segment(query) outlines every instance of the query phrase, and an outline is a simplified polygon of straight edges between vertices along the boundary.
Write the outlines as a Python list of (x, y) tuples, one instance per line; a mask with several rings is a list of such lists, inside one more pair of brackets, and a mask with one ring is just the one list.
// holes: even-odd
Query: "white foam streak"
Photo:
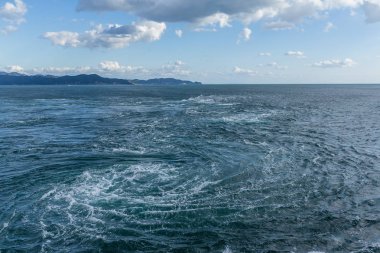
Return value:
[(183, 100), (183, 102), (193, 102), (203, 104), (212, 104), (216, 103), (216, 101), (212, 96), (206, 97), (208, 96), (202, 96), (201, 94), (201, 96), (190, 98), (186, 100)]
[(274, 116), (274, 112), (266, 113), (255, 113), (250, 112), (246, 113), (241, 113), (233, 115), (226, 116), (222, 118), (224, 122), (241, 123), (254, 123), (261, 122), (262, 120), (272, 116), (273, 114)]
[(41, 200), (43, 200), (50, 196), (54, 193), (55, 193), (57, 189), (55, 187), (54, 189), (49, 191), (43, 195), (40, 199)]
[(233, 253), (229, 246), (226, 246), (226, 247), (223, 252), (224, 253)]
[(142, 155), (147, 153), (147, 150), (144, 148), (132, 149), (124, 147), (119, 147), (121, 148), (113, 148), (113, 152), (118, 153), (128, 153)]
[(0, 230), (0, 234), (6, 229), (8, 228), (11, 221), (12, 221), (16, 214), (16, 211), (14, 211), (8, 222), (4, 222), (3, 224), (3, 228), (1, 229)]
[(219, 95), (219, 96), (214, 95), (208, 96), (201, 95), (196, 97), (192, 97), (188, 99), (182, 100), (181, 102), (201, 104), (209, 105), (228, 106), (233, 106), (239, 104), (241, 99), (245, 98), (241, 96), (223, 96)]

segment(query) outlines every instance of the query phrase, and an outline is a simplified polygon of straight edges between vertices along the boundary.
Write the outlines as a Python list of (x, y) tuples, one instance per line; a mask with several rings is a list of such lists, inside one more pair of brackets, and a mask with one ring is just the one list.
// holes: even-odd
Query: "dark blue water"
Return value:
[(235, 252), (380, 252), (380, 86), (230, 86), (172, 87), (88, 86), (0, 86), (0, 252)]

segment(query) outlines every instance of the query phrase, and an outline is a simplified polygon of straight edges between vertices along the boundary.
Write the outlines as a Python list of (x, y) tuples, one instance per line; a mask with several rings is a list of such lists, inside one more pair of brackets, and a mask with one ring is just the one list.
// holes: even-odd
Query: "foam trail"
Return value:
[(223, 253), (233, 253), (229, 246), (225, 246), (227, 247), (223, 250)]

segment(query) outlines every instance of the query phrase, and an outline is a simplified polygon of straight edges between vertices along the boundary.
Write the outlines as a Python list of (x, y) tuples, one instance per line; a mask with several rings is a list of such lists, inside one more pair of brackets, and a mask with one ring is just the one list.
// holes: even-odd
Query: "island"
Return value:
[(182, 80), (177, 79), (173, 78), (156, 78), (158, 79), (140, 80), (136, 79), (132, 80), (130, 80), (133, 84), (140, 85), (199, 85), (203, 84), (201, 82), (197, 82)]
[(0, 85), (85, 85), (108, 84), (131, 85), (200, 85), (203, 83), (176, 79), (174, 78), (161, 78), (145, 80), (133, 79), (133, 80), (114, 78), (109, 78), (94, 74), (67, 75), (63, 76), (45, 75), (28, 75), (14, 72), (10, 73), (4, 72), (0, 72)]

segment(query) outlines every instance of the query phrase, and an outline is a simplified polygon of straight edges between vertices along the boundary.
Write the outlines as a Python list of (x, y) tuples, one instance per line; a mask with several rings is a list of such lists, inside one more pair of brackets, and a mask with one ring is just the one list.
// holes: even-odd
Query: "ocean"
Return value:
[(262, 252), (360, 252), (365, 253), (380, 252), (380, 85), (213, 85), (191, 86), (148, 86), (96, 85), (92, 86), (0, 86), (0, 252)]

